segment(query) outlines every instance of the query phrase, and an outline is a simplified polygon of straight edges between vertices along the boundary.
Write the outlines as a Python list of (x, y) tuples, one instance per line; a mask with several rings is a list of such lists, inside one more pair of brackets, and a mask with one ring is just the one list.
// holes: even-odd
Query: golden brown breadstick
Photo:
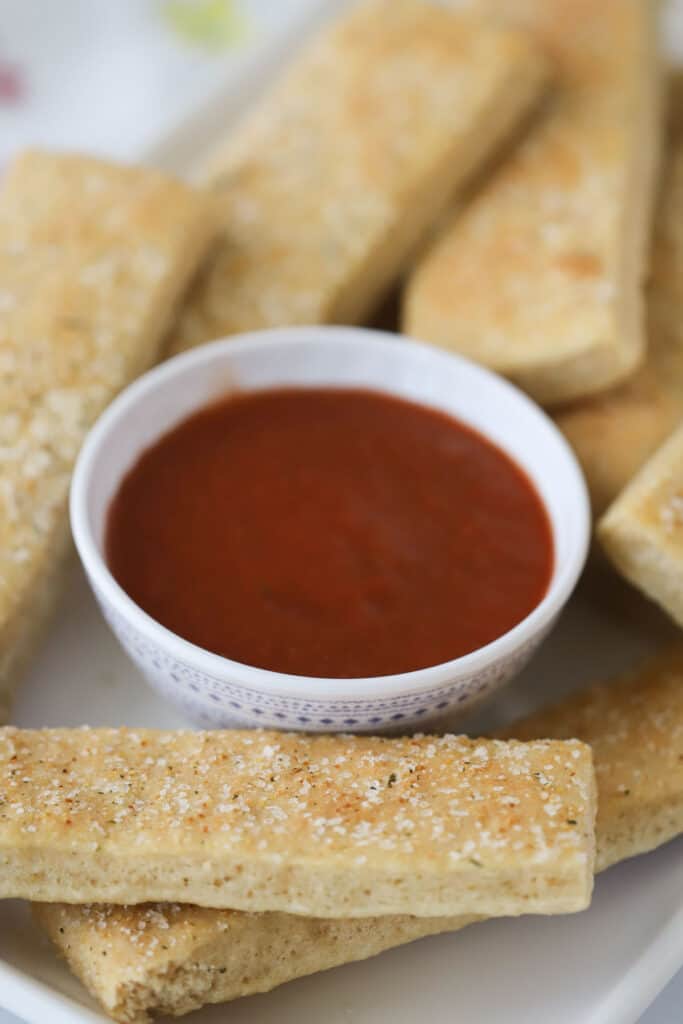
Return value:
[(683, 831), (683, 646), (676, 646), (647, 661), (615, 680), (572, 695), (555, 706), (546, 709), (505, 730), (505, 735), (523, 739), (544, 736), (556, 738), (578, 737), (592, 746), (598, 783), (597, 847), (596, 870), (602, 870), (617, 862), (655, 848)]
[(649, 284), (646, 292), (648, 349), (645, 363), (636, 373), (617, 388), (557, 411), (556, 421), (577, 454), (587, 480), (594, 513), (600, 515), (683, 418), (683, 74), (677, 73), (670, 89), (668, 138), (663, 179), (655, 225)]
[(620, 382), (636, 369), (644, 355), (642, 291), (659, 145), (659, 63), (656, 33), (657, 4), (636, 0), (477, 0), (475, 7), (533, 28), (558, 62), (558, 87), (538, 123), (457, 215), (411, 275), (405, 296), (403, 326), (407, 333), (468, 356), (510, 377), (543, 404), (554, 404), (594, 393)]
[(211, 164), (207, 180), (216, 197), (224, 234), (215, 258), (187, 304), (170, 346), (173, 352), (232, 333), (287, 324), (362, 322), (403, 267), (418, 243), (465, 180), (520, 121), (540, 95), (548, 77), (548, 61), (527, 33), (491, 25), (421, 0), (371, 0), (357, 5), (313, 42), (231, 136)]
[(14, 683), (57, 596), (68, 548), (67, 495), (72, 468), (83, 437), (100, 412), (120, 389), (155, 360), (183, 289), (209, 244), (213, 230), (208, 201), (196, 191), (148, 169), (117, 166), (87, 157), (34, 151), (22, 155), (9, 169), (0, 189), (0, 593), (0, 721), (4, 721)]
[(608, 509), (598, 524), (598, 537), (608, 556), (621, 574), (667, 611), (679, 625), (683, 625), (683, 423), (645, 464)]
[(454, 736), (393, 739), (355, 736), (316, 736), (260, 731), (170, 732), (118, 729), (68, 730), (21, 730), (6, 726), (0, 733), (0, 895), (49, 901), (130, 903), (165, 900), (249, 910), (281, 910), (326, 918), (408, 912), (417, 915), (557, 913), (583, 909), (591, 898), (594, 851), (594, 775), (590, 748), (578, 742), (532, 742), (476, 741)]
[[(420, 937), (465, 926), (472, 918), (381, 917), (333, 921), (277, 913), (251, 914), (168, 904), (132, 907), (34, 904), (34, 913), (74, 971), (112, 1016), (130, 1024), (145, 1024), (149, 1013), (181, 1015), (202, 1005), (269, 990), (286, 981), (368, 956)], [(683, 831), (683, 647), (651, 660), (625, 677), (572, 696), (509, 730), (522, 736), (579, 736), (593, 746), (599, 793), (597, 826), (598, 869), (656, 847)]]

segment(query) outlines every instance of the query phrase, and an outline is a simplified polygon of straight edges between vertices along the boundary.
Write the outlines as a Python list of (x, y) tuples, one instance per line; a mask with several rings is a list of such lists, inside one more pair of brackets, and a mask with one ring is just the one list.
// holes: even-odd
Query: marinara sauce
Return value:
[(553, 547), (549, 517), (533, 485), (518, 465), (485, 438), (449, 415), (371, 390), (285, 389), (232, 395), (192, 415), (150, 447), (126, 475), (110, 506), (105, 552), (114, 577), (138, 605), (161, 624), (204, 649), (250, 665), (281, 672), (328, 677), (380, 676), (428, 667), (466, 654), (497, 638), (523, 619), (545, 595), (553, 568)]

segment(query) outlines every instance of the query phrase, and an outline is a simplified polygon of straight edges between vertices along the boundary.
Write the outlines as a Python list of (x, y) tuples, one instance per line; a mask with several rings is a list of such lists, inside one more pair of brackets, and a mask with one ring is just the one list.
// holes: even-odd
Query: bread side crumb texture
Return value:
[(562, 912), (583, 909), (591, 897), (594, 847), (594, 776), (590, 749), (581, 743), (477, 741), (455, 736), (398, 739), (304, 735), (255, 731), (175, 732), (116, 729), (23, 731), (6, 726), (0, 736), (0, 896), (73, 902), (138, 902), (168, 900), (247, 910), (275, 910), (334, 917), (397, 913), (419, 914)]
[(598, 537), (609, 558), (623, 576), (664, 609), (679, 625), (683, 625), (683, 426), (682, 424), (645, 464), (608, 509), (598, 524)]
[(20, 156), (6, 172), (0, 193), (0, 548), (0, 721), (8, 709), (11, 689), (56, 598), (69, 541), (66, 504), (71, 471), (85, 433), (115, 393), (154, 360), (183, 289), (209, 243), (212, 229), (207, 201), (192, 189), (150, 170), (118, 166), (83, 156), (32, 151)]
[(649, 457), (674, 429), (683, 417), (683, 73), (674, 75), (669, 91), (669, 126), (662, 184), (655, 224), (649, 283), (646, 292), (646, 326), (648, 346), (645, 363), (636, 373), (615, 389), (571, 405), (557, 412), (556, 421), (577, 454), (588, 484), (594, 514), (601, 515)]
[(656, 34), (657, 4), (636, 0), (477, 0), (476, 8), (532, 28), (557, 63), (557, 87), (537, 123), (520, 144), (480, 186), (473, 201), (460, 211), (408, 280), (402, 325), (407, 333), (466, 355), (510, 377), (539, 401), (549, 405), (594, 393), (620, 382), (636, 369), (644, 355), (642, 293), (659, 148), (660, 64)]
[[(326, 920), (274, 913), (256, 914), (169, 904), (128, 907), (34, 904), (36, 916), (72, 969), (113, 1017), (129, 1024), (145, 1024), (151, 1013), (183, 1014), (203, 1005), (271, 989), (286, 981), (368, 956), (428, 934), (454, 930), (475, 920), (468, 917), (422, 918), (395, 916), (340, 920)], [(664, 654), (614, 682), (595, 686), (510, 728), (517, 737), (576, 735), (593, 746), (599, 793), (597, 826), (598, 868), (602, 869), (617, 861), (650, 850), (683, 831), (683, 647)]]
[(69, 966), (113, 1018), (126, 1024), (144, 1024), (157, 1014), (179, 1016), (209, 1003), (224, 1002), (246, 995), (268, 991), (287, 981), (378, 954), (386, 949), (429, 935), (460, 928), (477, 918), (388, 916), (337, 920), (315, 918), (279, 913), (249, 913), (166, 903), (128, 907), (101, 905), (34, 904), (35, 919), (45, 928)]
[(513, 128), (540, 95), (548, 76), (548, 62), (529, 36), (517, 30), (499, 28), (421, 0), (372, 0), (357, 5), (309, 45), (210, 161), (205, 178), (216, 197), (223, 234), (217, 253), (186, 306), (171, 344), (171, 352), (236, 332), (292, 324), (360, 322), (372, 309), (467, 176)]

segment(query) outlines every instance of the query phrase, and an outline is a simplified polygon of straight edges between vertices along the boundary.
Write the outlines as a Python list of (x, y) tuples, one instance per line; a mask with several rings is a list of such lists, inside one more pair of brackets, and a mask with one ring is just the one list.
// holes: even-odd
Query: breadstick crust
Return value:
[(673, 78), (669, 92), (669, 123), (662, 184), (655, 224), (649, 283), (646, 294), (648, 347), (645, 364), (619, 387), (558, 411), (554, 420), (568, 439), (580, 461), (588, 485), (594, 514), (600, 516), (646, 461), (665, 440), (683, 418), (683, 76), (679, 71)]
[[(253, 914), (169, 904), (130, 907), (33, 904), (33, 912), (73, 971), (114, 1018), (127, 1024), (146, 1024), (151, 1013), (180, 1015), (204, 1005), (272, 989), (283, 982), (371, 955), (429, 934), (458, 930), (475, 918), (423, 918), (392, 916), (334, 921), (273, 913)], [(511, 727), (509, 731), (520, 738), (577, 736), (592, 745), (599, 788), (596, 867), (599, 871), (620, 860), (651, 850), (683, 832), (683, 649), (679, 645), (609, 684), (597, 685)]]
[(682, 424), (645, 464), (608, 509), (598, 524), (597, 535), (605, 552), (616, 568), (625, 578), (663, 608), (679, 625), (683, 625), (683, 426)]
[(20, 156), (7, 170), (0, 193), (0, 424), (3, 472), (0, 481), (0, 721), (7, 714), (13, 688), (57, 599), (70, 547), (67, 512), (67, 495), (74, 461), (87, 430), (117, 392), (155, 360), (185, 286), (209, 246), (214, 231), (209, 200), (193, 189), (151, 170), (116, 165), (85, 156), (31, 151)]
[(34, 915), (74, 972), (112, 1018), (125, 1024), (145, 1024), (158, 1015), (180, 1016), (202, 1006), (270, 990), (290, 980), (376, 955), (387, 949), (427, 936), (457, 929), (478, 919), (473, 917), (432, 917), (388, 916), (341, 920), (321, 919), (278, 913), (255, 914), (166, 903), (127, 907), (100, 905), (33, 904)]
[(505, 731), (505, 735), (523, 740), (543, 736), (555, 738), (577, 737), (592, 747), (598, 784), (597, 845), (596, 870), (600, 871), (627, 858), (652, 850), (683, 832), (683, 645), (678, 644), (613, 680), (576, 694), (554, 707), (543, 710)]
[(355, 323), (363, 321), (406, 265), (416, 247), (466, 179), (514, 129), (539, 98), (549, 78), (549, 61), (526, 32), (503, 28), (418, 0), (375, 0), (357, 5), (314, 40), (217, 152), (204, 177), (216, 197), (223, 236), (214, 258), (186, 305), (171, 342), (171, 353), (232, 333), (288, 324)]
[(4, 727), (0, 741), (0, 896), (48, 901), (129, 903), (182, 900), (204, 906), (261, 911), (276, 910), (322, 917), (362, 917), (396, 912), (418, 915), (557, 913), (583, 909), (590, 901), (593, 874), (595, 793), (591, 751), (582, 743), (476, 741), (456, 736), (395, 739), (306, 735), (255, 731), (179, 732), (115, 729), (30, 731)]
[(643, 291), (659, 152), (661, 89), (661, 65), (657, 41), (657, 5), (643, 0), (575, 0), (481, 0), (482, 8), (531, 28), (557, 61), (557, 90), (531, 132), (480, 188), (472, 202), (460, 211), (409, 277), (404, 299), (403, 328), (409, 334), (461, 353), (508, 376), (542, 404), (553, 405), (598, 392), (618, 383), (634, 372), (644, 358)]

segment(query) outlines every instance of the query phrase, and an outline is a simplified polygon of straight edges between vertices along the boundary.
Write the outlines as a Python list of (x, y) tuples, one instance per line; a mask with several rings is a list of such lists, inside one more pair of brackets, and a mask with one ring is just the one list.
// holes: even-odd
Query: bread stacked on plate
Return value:
[(0, 895), (34, 898), (34, 915), (77, 975), (117, 1021), (141, 1024), (157, 1013), (181, 1014), (204, 1005), (271, 989), (289, 980), (366, 957), (427, 935), (456, 930), (487, 916), (578, 911), (590, 900), (592, 874), (626, 858), (652, 850), (683, 831), (683, 648), (678, 646), (612, 683), (600, 684), (508, 728), (504, 740), (469, 740), (453, 736), (400, 739), (317, 737), (261, 732), (169, 733), (140, 730), (0, 730)]
[[(316, 39), (205, 163), (201, 187), (192, 188), (154, 172), (77, 156), (32, 152), (16, 160), (0, 192), (0, 712), (8, 711), (10, 694), (54, 604), (69, 546), (66, 504), (71, 471), (83, 436), (116, 392), (157, 358), (237, 331), (288, 324), (365, 321), (393, 287), (401, 291), (401, 325), (407, 333), (492, 366), (548, 406), (584, 466), (605, 549), (621, 571), (683, 622), (683, 444), (679, 431), (655, 453), (683, 417), (683, 228), (683, 89), (674, 84), (660, 177), (660, 109), (665, 77), (657, 51), (655, 4), (641, 0), (471, 0), (464, 12), (423, 0), (370, 0), (354, 6)], [(594, 871), (653, 848), (683, 831), (683, 654), (677, 648), (613, 684), (599, 685), (509, 729), (505, 737), (319, 738), (273, 733), (168, 733), (139, 730), (0, 730), (0, 896), (35, 900), (35, 914), (72, 968), (116, 1020), (134, 1023), (254, 992), (430, 934), (459, 928), (484, 916), (579, 911), (589, 903)], [(658, 180), (660, 191), (650, 258), (650, 232)]]

